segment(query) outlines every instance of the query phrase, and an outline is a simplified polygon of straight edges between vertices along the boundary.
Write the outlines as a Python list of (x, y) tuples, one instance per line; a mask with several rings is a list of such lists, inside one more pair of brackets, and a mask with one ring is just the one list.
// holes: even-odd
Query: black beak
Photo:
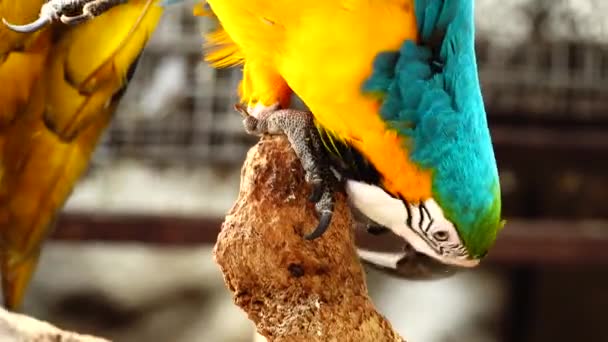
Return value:
[(431, 280), (445, 278), (450, 276), (465, 268), (456, 266), (444, 264), (431, 257), (417, 251), (405, 240), (391, 231), (385, 228), (374, 227), (372, 233), (368, 232), (368, 228), (359, 226), (355, 229), (356, 235), (356, 244), (360, 258), (367, 264), (393, 275), (402, 278), (414, 280)]
[(429, 280), (445, 278), (453, 275), (463, 268), (442, 263), (433, 258), (414, 250), (407, 242), (404, 247), (405, 253), (402, 259), (397, 262), (397, 266), (393, 273), (397, 276), (409, 279), (425, 280)]

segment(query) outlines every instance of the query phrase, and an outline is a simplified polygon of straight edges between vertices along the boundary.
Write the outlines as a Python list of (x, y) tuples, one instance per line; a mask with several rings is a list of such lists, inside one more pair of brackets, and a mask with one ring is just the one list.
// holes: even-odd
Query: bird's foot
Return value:
[(312, 112), (290, 109), (281, 109), (263, 110), (257, 111), (255, 116), (250, 114), (246, 107), (238, 105), (234, 108), (243, 115), (243, 122), (247, 132), (254, 135), (273, 134), (285, 134), (299, 159), (305, 172), (305, 180), (313, 187), (309, 200), (315, 204), (315, 209), (319, 216), (319, 223), (313, 232), (304, 237), (308, 240), (312, 240), (320, 237), (329, 227), (333, 213), (334, 205), (334, 191), (338, 181), (330, 167), (330, 163), (313, 119)]
[(31, 23), (23, 25), (15, 25), (8, 22), (3, 18), (3, 23), (10, 29), (17, 32), (26, 33), (36, 32), (51, 23), (59, 21), (68, 25), (74, 25), (85, 22), (98, 16), (117, 5), (126, 3), (129, 0), (50, 0), (41, 7), (39, 18), (35, 21)]

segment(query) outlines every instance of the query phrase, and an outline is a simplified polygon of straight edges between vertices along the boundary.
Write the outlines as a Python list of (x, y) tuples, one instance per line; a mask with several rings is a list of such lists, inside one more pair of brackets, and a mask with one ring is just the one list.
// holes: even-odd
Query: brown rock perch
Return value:
[(318, 222), (314, 213), (314, 206), (307, 201), (310, 190), (304, 179), (300, 164), (284, 136), (263, 137), (248, 154), (241, 176), (241, 188), (238, 200), (228, 214), (215, 247), (215, 260), (220, 265), (227, 286), (234, 294), (234, 302), (245, 310), (261, 334), (271, 341), (355, 341), (360, 342), (403, 341), (386, 319), (377, 312), (368, 296), (363, 270), (356, 255), (351, 228), (351, 216), (343, 195), (338, 195), (332, 225), (322, 238), (308, 242), (301, 237), (312, 230)]
[(107, 340), (91, 336), (81, 335), (66, 331), (61, 330), (45, 322), (39, 321), (24, 315), (12, 313), (0, 308), (0, 341), (5, 342), (110, 342)]

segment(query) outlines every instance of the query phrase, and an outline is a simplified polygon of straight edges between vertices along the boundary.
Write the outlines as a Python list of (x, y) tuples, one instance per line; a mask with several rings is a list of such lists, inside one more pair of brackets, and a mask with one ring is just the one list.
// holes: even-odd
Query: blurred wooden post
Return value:
[(256, 326), (258, 332), (270, 341), (403, 341), (383, 316), (376, 311), (368, 296), (363, 270), (357, 258), (351, 229), (352, 221), (344, 196), (338, 195), (331, 227), (322, 238), (308, 242), (301, 237), (312, 230), (318, 222), (312, 204), (307, 201), (310, 190), (305, 181), (299, 161), (284, 137), (264, 137), (248, 154), (241, 176), (241, 190), (237, 201), (226, 217), (214, 251), (216, 261), (220, 266), (227, 286), (233, 293), (235, 303), (243, 309)]

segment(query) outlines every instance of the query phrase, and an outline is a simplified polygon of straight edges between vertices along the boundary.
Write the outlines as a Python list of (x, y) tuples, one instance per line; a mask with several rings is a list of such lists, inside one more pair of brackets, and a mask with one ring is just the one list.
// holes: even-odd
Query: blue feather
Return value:
[(426, 169), (432, 170), (434, 199), (442, 206), (445, 216), (456, 225), (463, 240), (473, 256), (483, 255), (494, 241), (500, 226), (500, 190), (495, 159), (478, 78), (474, 46), (474, 23), (473, 0), (415, 0), (415, 10), (420, 41), (405, 41), (398, 53), (390, 52), (379, 55), (375, 62), (373, 74), (363, 86), (363, 90), (383, 93), (381, 116), (390, 126), (405, 138), (411, 160)]

